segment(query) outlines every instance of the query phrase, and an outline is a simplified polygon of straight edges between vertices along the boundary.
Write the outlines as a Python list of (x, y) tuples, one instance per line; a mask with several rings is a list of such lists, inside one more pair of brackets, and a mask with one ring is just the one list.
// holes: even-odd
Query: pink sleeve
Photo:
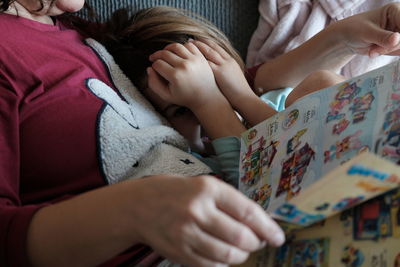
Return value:
[(22, 206), (19, 194), (20, 179), (19, 174), (19, 113), (20, 95), (10, 88), (4, 68), (0, 64), (0, 156), (1, 160), (0, 167), (0, 266), (25, 266), (29, 265), (26, 251), (26, 242), (27, 230), (32, 217), (35, 211), (44, 205)]

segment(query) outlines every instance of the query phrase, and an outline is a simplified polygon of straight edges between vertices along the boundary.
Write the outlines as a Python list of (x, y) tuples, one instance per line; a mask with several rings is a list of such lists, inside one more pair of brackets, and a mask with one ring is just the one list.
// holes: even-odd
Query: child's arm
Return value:
[(152, 67), (148, 69), (148, 79), (149, 87), (163, 99), (168, 102), (178, 105), (187, 107), (193, 112), (208, 135), (212, 139), (228, 136), (239, 136), (245, 129), (228, 101), (220, 91), (217, 85), (212, 71), (207, 61), (195, 45), (191, 43), (183, 44), (172, 44), (150, 56), (150, 60), (153, 62)]
[(202, 41), (192, 41), (207, 59), (212, 70), (219, 88), (231, 104), (250, 125), (253, 126), (275, 114), (276, 112), (259, 98), (250, 87), (246, 79), (242, 70), (239, 65), (225, 50), (215, 43), (208, 40)]
[(216, 157), (220, 167), (220, 170), (223, 174), (223, 180), (238, 189), (239, 179), (239, 175), (240, 151), (240, 139), (236, 137), (225, 137), (223, 138), (219, 138), (212, 141), (212, 143), (215, 153), (215, 157)]
[(359, 14), (337, 22), (331, 25), (322, 31), (299, 47), (272, 60), (266, 62), (258, 69), (255, 80), (255, 88), (262, 88), (266, 91), (278, 88), (291, 87), (295, 87), (307, 76), (311, 73), (318, 70), (329, 70), (339, 72), (341, 68), (357, 54), (369, 55), (371, 57), (384, 54), (389, 54), (400, 49), (400, 35), (398, 32), (400, 24), (400, 3), (393, 3), (374, 10)]

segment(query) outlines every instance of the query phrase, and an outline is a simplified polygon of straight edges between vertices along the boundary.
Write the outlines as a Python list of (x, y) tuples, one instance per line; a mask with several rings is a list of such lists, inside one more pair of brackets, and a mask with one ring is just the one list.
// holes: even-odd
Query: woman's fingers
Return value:
[[(153, 247), (158, 252), (173, 261), (190, 266), (223, 266), (227, 264), (239, 264), (246, 260), (250, 252), (260, 247), (264, 240), (276, 245), (283, 240), (274, 240), (271, 236), (281, 231), (259, 206), (232, 187), (213, 177), (207, 176), (201, 176), (189, 178), (171, 177), (161, 176), (143, 179), (141, 193), (136, 197), (147, 200), (143, 202), (144, 207), (135, 209), (134, 213), (141, 216), (135, 216), (134, 224), (141, 234), (139, 239)], [(158, 201), (161, 196), (163, 201)]]
[(191, 246), (194, 252), (202, 258), (206, 257), (208, 259), (212, 261), (218, 262), (222, 262), (228, 264), (238, 264), (243, 262), (249, 257), (249, 252), (245, 251), (226, 242), (222, 240), (211, 234), (209, 234), (202, 229), (196, 225), (192, 230), (193, 238), (189, 238), (188, 242)]
[(367, 26), (365, 41), (371, 43), (368, 53), (369, 57), (374, 57), (382, 55), (396, 54), (400, 48), (400, 36), (399, 32), (400, 26), (400, 4), (396, 3), (391, 3), (377, 10), (366, 13), (367, 15), (372, 14), (372, 15), (377, 14), (379, 15), (378, 23), (370, 23), (366, 25), (369, 26), (369, 30)]
[[(252, 251), (258, 248), (262, 245), (262, 241), (267, 241), (269, 245), (276, 246), (282, 245), (285, 239), (283, 232), (274, 220), (270, 218), (262, 208), (256, 203), (248, 198), (240, 192), (232, 187), (227, 185), (220, 181), (215, 179), (203, 180), (205, 189), (212, 197), (212, 201), (201, 205), (207, 210), (198, 215), (195, 219), (204, 230), (218, 238), (228, 242), (233, 245), (248, 251)], [(239, 233), (232, 233), (237, 230)]]
[(283, 244), (285, 240), (284, 233), (275, 221), (267, 215), (265, 211), (256, 203), (252, 201), (240, 193), (240, 194), (233, 188), (227, 188), (218, 194), (218, 198), (216, 202), (217, 205), (220, 210), (228, 214), (251, 229), (261, 240), (267, 241), (269, 245), (275, 246), (279, 246)]
[(202, 217), (198, 219), (198, 223), (203, 230), (212, 235), (232, 245), (232, 244), (245, 251), (250, 252), (258, 250), (262, 244), (262, 242), (252, 230), (247, 226), (239, 222), (220, 210), (215, 207), (209, 207), (210, 212), (208, 214), (206, 218)]
[(372, 58), (381, 55), (397, 55), (399, 54), (400, 46), (400, 33), (396, 32), (393, 32), (388, 34), (382, 38), (382, 42), (375, 44), (371, 45), (368, 55)]
[[(230, 249), (224, 249), (224, 245), (220, 246), (216, 245), (219, 241), (215, 240), (200, 230), (194, 223), (189, 225), (185, 224), (186, 231), (179, 231), (180, 234), (173, 236), (165, 236), (164, 239), (158, 240), (157, 245), (152, 247), (172, 262), (176, 262), (185, 266), (197, 266), (201, 267), (218, 266), (228, 266), (228, 264), (235, 264), (243, 262), (247, 257), (246, 255), (240, 256), (243, 252), (239, 255), (235, 249), (231, 251), (236, 255), (234, 257), (227, 255), (230, 257), (230, 261), (223, 260), (222, 254)], [(158, 238), (163, 235), (158, 235), (153, 232), (154, 238)]]

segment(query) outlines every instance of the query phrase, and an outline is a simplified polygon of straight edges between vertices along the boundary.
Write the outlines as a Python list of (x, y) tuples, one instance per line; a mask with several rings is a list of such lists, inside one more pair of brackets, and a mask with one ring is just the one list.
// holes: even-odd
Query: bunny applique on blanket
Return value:
[(198, 159), (189, 153), (189, 148), (185, 140), (180, 134), (170, 127), (168, 123), (151, 105), (124, 74), (111, 56), (101, 44), (92, 39), (87, 39), (86, 43), (94, 50), (104, 63), (109, 72), (113, 83), (118, 92), (113, 89), (98, 79), (87, 79), (87, 86), (95, 95), (105, 101), (104, 105), (98, 116), (97, 129), (97, 135), (99, 147), (99, 157), (102, 170), (107, 182), (111, 184), (130, 178), (138, 178), (151, 175), (162, 174), (174, 174), (186, 176), (191, 176), (211, 173), (211, 169)]

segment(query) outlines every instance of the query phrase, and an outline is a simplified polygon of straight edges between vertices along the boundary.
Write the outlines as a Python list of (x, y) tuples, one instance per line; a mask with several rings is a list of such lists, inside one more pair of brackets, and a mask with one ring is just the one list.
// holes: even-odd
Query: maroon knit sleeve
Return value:
[(16, 206), (8, 202), (6, 198), (2, 196), (0, 203), (0, 266), (28, 266), (30, 265), (27, 253), (27, 247), (26, 242), (27, 236), (27, 232), (32, 216), (41, 207), (36, 205), (28, 206)]
[(19, 105), (22, 100), (19, 94), (10, 88), (9, 82), (7, 82), (7, 74), (0, 64), (0, 159), (1, 157), (0, 166), (0, 266), (25, 266), (29, 265), (26, 251), (26, 244), (27, 230), (33, 215), (42, 205), (23, 206), (20, 199), (19, 192), (20, 181), (19, 180), (20, 175), (19, 170), (20, 163), (19, 162), (20, 155), (19, 148)]
[(256, 75), (257, 71), (261, 65), (261, 64), (248, 68), (245, 72), (245, 75), (248, 82), (250, 86), (253, 90), (255, 90), (254, 86), (254, 82)]

